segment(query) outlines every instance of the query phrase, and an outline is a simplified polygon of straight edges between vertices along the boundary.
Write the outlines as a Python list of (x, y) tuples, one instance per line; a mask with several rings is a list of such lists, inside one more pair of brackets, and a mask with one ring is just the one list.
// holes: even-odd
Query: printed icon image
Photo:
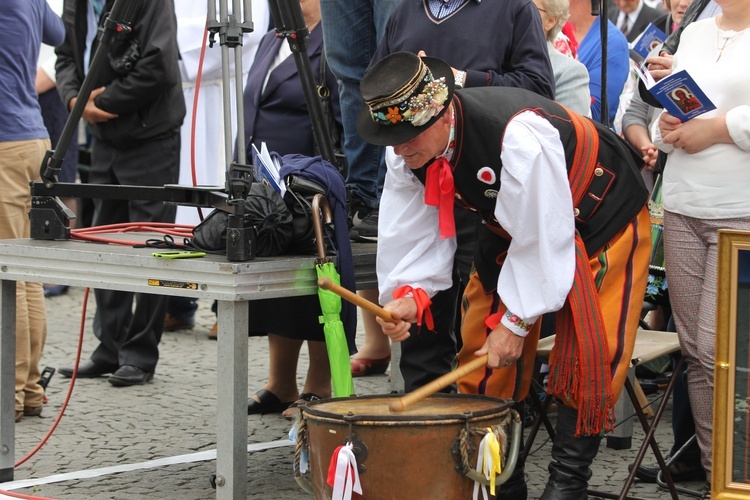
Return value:
[(669, 95), (683, 113), (687, 113), (694, 110), (699, 109), (702, 105), (695, 95), (688, 90), (686, 86), (681, 86), (672, 91)]

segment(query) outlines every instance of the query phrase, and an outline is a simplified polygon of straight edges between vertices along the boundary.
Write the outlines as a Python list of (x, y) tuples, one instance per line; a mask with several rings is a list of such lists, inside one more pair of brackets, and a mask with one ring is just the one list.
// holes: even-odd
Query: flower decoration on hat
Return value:
[(420, 71), (417, 78), (408, 83), (402, 90), (402, 92), (392, 96), (390, 100), (368, 102), (371, 116), (375, 123), (382, 126), (388, 126), (403, 123), (409, 123), (416, 127), (424, 125), (443, 110), (449, 93), (444, 77), (435, 79), (427, 66), (421, 63)]
[(477, 179), (482, 182), (490, 185), (495, 184), (496, 180), (497, 180), (495, 171), (491, 168), (486, 166), (478, 170), (477, 175)]
[(392, 123), (397, 123), (403, 120), (403, 116), (399, 113), (399, 108), (397, 107), (389, 107), (387, 113), (384, 117)]

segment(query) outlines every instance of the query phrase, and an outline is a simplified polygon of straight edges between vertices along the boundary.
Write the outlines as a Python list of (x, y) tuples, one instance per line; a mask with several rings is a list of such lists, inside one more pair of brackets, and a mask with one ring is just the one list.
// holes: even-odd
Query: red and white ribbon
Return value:
[(352, 450), (353, 448), (352, 443), (348, 443), (335, 449), (332, 456), (328, 471), (327, 482), (333, 488), (331, 500), (351, 500), (353, 492), (362, 495), (362, 490), (355, 456)]

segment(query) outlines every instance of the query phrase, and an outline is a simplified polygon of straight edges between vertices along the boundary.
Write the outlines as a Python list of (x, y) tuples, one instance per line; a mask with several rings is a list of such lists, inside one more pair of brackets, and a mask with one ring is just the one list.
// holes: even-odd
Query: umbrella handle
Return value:
[(336, 284), (326, 277), (322, 277), (318, 279), (318, 286), (323, 289), (331, 291), (346, 300), (382, 319), (389, 322), (397, 322), (390, 312), (368, 300), (363, 298), (347, 289)]
[(452, 371), (447, 373), (427, 384), (397, 399), (394, 399), (389, 405), (390, 412), (401, 412), (411, 405), (429, 397), (437, 392), (487, 364), (488, 359), (488, 355), (483, 355), (472, 360), (466, 364)]

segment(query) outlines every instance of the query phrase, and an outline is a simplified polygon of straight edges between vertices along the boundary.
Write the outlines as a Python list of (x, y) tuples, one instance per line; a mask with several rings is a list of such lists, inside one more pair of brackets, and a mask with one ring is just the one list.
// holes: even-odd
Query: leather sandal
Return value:
[(350, 360), (350, 364), (352, 375), (355, 377), (384, 374), (388, 367), (391, 359), (390, 355), (386, 356), (386, 357), (378, 359), (357, 358), (351, 357)]
[(282, 402), (276, 395), (269, 391), (264, 389), (261, 389), (254, 394), (258, 397), (258, 401), (252, 398), (248, 398), (248, 415), (257, 414), (281, 413), (290, 406), (293, 402)]
[(293, 420), (300, 412), (298, 408), (299, 406), (308, 402), (316, 401), (322, 399), (322, 398), (315, 394), (311, 393), (303, 393), (296, 401), (292, 402), (286, 410), (282, 412), (282, 416), (283, 416), (288, 420)]

